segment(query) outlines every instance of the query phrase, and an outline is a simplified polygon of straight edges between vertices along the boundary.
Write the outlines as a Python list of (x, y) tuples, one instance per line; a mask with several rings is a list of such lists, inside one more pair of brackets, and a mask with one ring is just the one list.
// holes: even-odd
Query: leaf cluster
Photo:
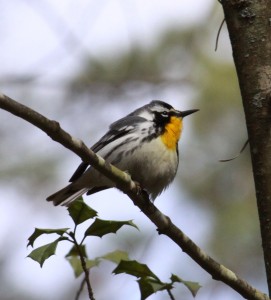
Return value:
[[(86, 204), (82, 198), (78, 198), (68, 209), (69, 214), (75, 225), (73, 231), (69, 228), (47, 229), (35, 228), (33, 234), (29, 237), (27, 246), (34, 246), (34, 242), (42, 235), (55, 234), (59, 236), (52, 242), (34, 249), (28, 256), (30, 258), (39, 263), (41, 267), (48, 258), (55, 254), (59, 242), (67, 241), (73, 244), (65, 257), (71, 266), (76, 278), (85, 273), (84, 281), (88, 282), (89, 278), (88, 273), (91, 268), (96, 267), (104, 260), (109, 261), (117, 265), (111, 273), (118, 274), (124, 273), (136, 277), (139, 287), (142, 300), (159, 291), (167, 291), (173, 300), (171, 291), (174, 287), (174, 283), (182, 283), (189, 289), (194, 297), (201, 286), (195, 282), (185, 281), (176, 275), (172, 274), (169, 282), (164, 282), (159, 279), (157, 275), (152, 272), (147, 265), (134, 260), (130, 260), (128, 253), (120, 250), (116, 250), (90, 260), (87, 254), (86, 247), (83, 243), (87, 237), (95, 236), (100, 237), (111, 233), (115, 233), (125, 225), (138, 229), (132, 220), (121, 221), (109, 220), (102, 220), (97, 217), (97, 212)], [(90, 219), (94, 219), (91, 225), (87, 228), (81, 241), (77, 242), (76, 231), (78, 225)]]
[(141, 295), (141, 300), (145, 299), (151, 295), (159, 291), (167, 291), (170, 296), (172, 295), (171, 291), (174, 287), (174, 283), (181, 283), (185, 285), (189, 290), (195, 298), (198, 291), (201, 286), (196, 282), (186, 281), (175, 275), (173, 273), (170, 279), (170, 282), (163, 282), (159, 279), (157, 275), (152, 272), (146, 264), (139, 263), (135, 260), (121, 260), (117, 267), (113, 271), (114, 275), (115, 274), (125, 273), (134, 276), (138, 278), (137, 280), (139, 287)]

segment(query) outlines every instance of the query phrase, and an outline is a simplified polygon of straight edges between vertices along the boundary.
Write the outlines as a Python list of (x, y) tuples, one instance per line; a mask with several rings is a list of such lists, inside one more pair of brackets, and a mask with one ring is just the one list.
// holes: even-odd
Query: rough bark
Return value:
[(269, 292), (271, 294), (271, 96), (271, 0), (260, 0), (256, 1), (248, 0), (233, 0), (229, 1), (223, 0), (222, 4), (232, 46), (233, 55), (239, 82), (245, 114), (250, 145), (252, 163), (260, 224), (263, 248)]

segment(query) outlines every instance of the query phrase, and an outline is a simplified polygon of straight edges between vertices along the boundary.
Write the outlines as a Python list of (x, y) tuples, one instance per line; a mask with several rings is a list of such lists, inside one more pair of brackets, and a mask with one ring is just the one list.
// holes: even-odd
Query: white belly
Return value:
[(177, 169), (178, 165), (178, 156), (176, 150), (169, 150), (162, 142), (160, 138), (156, 138), (150, 142), (146, 143), (140, 148), (135, 151), (131, 156), (128, 156), (119, 163), (117, 166), (123, 170), (127, 170), (132, 177), (132, 179), (139, 182), (143, 188), (147, 190), (153, 200), (172, 182), (176, 174)]
[[(176, 174), (178, 163), (178, 156), (176, 150), (170, 150), (162, 143), (160, 136), (149, 142), (145, 142), (143, 146), (139, 147), (133, 152), (123, 156), (115, 165), (117, 167), (124, 171), (127, 171), (131, 176), (133, 180), (139, 182), (142, 188), (148, 192), (153, 201), (173, 180)], [(90, 188), (100, 186), (106, 186), (111, 187), (115, 186), (111, 181), (96, 170), (91, 167), (79, 178), (78, 183), (81, 187), (86, 187)], [(126, 146), (124, 146), (117, 150), (127, 152)], [(112, 162), (114, 155), (108, 158), (108, 162)]]

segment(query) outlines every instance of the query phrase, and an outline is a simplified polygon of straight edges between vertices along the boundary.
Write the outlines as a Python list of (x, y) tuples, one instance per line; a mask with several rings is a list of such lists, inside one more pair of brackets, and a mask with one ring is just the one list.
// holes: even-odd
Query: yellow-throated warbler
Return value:
[[(138, 182), (142, 188), (148, 192), (153, 201), (173, 180), (176, 174), (179, 160), (178, 149), (178, 141), (181, 135), (183, 127), (182, 121), (184, 117), (198, 111), (197, 109), (182, 111), (175, 110), (171, 105), (159, 100), (155, 100), (131, 113), (125, 117), (111, 124), (109, 130), (91, 149), (110, 163), (131, 175), (132, 179)], [(82, 162), (73, 175), (70, 180), (70, 184), (47, 198), (48, 201), (52, 201), (56, 205), (62, 204), (67, 205), (85, 193), (89, 195), (102, 190), (114, 187), (114, 183), (107, 178), (92, 167), (88, 163)]]

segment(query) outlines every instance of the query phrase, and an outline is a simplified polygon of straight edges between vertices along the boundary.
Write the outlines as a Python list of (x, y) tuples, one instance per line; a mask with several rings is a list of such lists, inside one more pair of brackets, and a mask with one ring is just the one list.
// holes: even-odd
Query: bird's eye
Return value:
[(161, 113), (162, 117), (168, 117), (168, 111), (164, 111)]

